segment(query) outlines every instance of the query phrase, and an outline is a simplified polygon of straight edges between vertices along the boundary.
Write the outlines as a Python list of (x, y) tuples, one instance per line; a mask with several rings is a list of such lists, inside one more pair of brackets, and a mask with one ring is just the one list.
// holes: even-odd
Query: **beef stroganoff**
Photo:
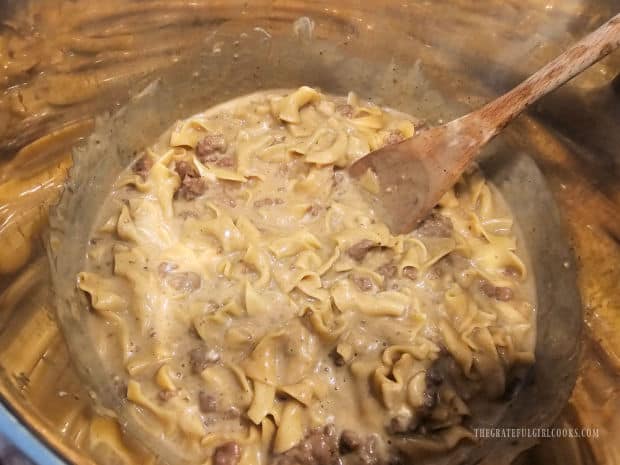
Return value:
[(420, 124), (415, 118), (359, 100), (354, 94), (341, 98), (328, 96), (306, 86), (293, 91), (261, 92), (226, 103), (177, 123), (120, 175), (101, 211), (100, 219), (91, 236), (85, 267), (77, 284), (89, 296), (92, 312), (89, 329), (102, 358), (123, 367), (117, 381), (130, 409), (140, 409), (191, 450), (207, 452), (207, 462), (215, 465), (258, 464), (396, 464), (402, 451), (394, 450), (391, 438), (407, 435), (427, 438), (442, 451), (472, 437), (468, 425), (474, 398), (499, 399), (508, 388), (511, 367), (533, 363), (535, 320), (533, 291), (511, 213), (497, 192), (477, 170), (463, 177), (418, 228), (407, 235), (392, 235), (367, 199), (380, 188), (370, 172), (357, 183), (350, 179), (345, 168), (370, 151), (413, 135)]

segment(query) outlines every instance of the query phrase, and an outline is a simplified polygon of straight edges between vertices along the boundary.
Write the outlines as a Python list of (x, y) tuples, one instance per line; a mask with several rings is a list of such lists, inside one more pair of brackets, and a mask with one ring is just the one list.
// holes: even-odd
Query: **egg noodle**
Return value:
[(371, 171), (357, 184), (347, 175), (346, 167), (370, 151), (413, 135), (421, 125), (415, 118), (362, 101), (351, 93), (347, 98), (329, 97), (307, 86), (293, 91), (266, 91), (238, 99), (178, 122), (119, 177), (101, 211), (101, 218), (91, 236), (85, 267), (78, 277), (78, 287), (89, 295), (93, 313), (89, 329), (103, 359), (120, 360), (125, 371), (118, 374), (129, 409), (141, 409), (188, 450), (206, 451), (207, 462), (217, 465), (394, 463), (401, 452), (393, 450), (390, 438), (406, 435), (425, 438), (446, 449), (474, 437), (467, 425), (470, 399), (480, 395), (493, 400), (503, 395), (511, 366), (533, 363), (535, 319), (533, 292), (526, 283), (527, 269), (519, 254), (513, 218), (500, 197), (478, 170), (466, 175), (443, 198), (429, 218), (410, 234), (393, 235), (366, 199), (380, 188)]

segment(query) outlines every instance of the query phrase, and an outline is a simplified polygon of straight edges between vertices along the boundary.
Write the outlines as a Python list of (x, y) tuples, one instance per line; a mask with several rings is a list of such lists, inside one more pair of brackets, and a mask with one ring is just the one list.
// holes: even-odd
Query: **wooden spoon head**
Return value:
[(444, 125), (423, 130), (412, 137), (396, 144), (389, 145), (372, 152), (355, 162), (349, 169), (351, 176), (358, 179), (369, 170), (376, 175), (379, 186), (379, 193), (371, 197), (373, 206), (394, 234), (407, 233), (416, 227), (419, 222), (425, 218), (447, 190), (454, 185), (469, 162), (478, 151), (481, 143), (487, 139), (487, 135), (477, 130), (472, 130), (472, 125), (464, 117)]

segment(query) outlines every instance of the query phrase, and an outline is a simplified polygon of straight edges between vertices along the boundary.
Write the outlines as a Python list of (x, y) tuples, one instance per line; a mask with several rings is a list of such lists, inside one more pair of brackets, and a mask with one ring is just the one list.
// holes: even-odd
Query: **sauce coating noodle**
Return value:
[(78, 286), (89, 295), (94, 314), (90, 330), (104, 358), (123, 360), (129, 404), (149, 412), (168, 434), (179, 434), (189, 446), (208, 450), (213, 465), (269, 464), (393, 463), (395, 456), (389, 445), (391, 435), (432, 435), (445, 448), (472, 436), (464, 425), (471, 414), (469, 401), (477, 396), (495, 400), (505, 393), (509, 371), (514, 365), (533, 363), (534, 299), (524, 262), (518, 251), (513, 218), (499, 196), (479, 172), (470, 173), (445, 195), (430, 217), (409, 235), (393, 235), (373, 210), (365, 195), (377, 192), (376, 180), (369, 173), (358, 186), (347, 176), (346, 167), (371, 150), (413, 135), (419, 122), (412, 117), (362, 102), (352, 93), (346, 99), (329, 97), (307, 86), (293, 91), (261, 92), (180, 121), (118, 178), (92, 235), (84, 271), (78, 277)]

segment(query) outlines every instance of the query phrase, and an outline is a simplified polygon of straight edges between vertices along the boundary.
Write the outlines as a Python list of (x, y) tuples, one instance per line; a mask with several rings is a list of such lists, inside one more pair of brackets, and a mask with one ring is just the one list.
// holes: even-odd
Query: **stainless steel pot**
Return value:
[[(66, 174), (71, 146), (93, 131), (93, 117), (121, 106), (156, 78), (162, 78), (156, 99), (145, 95), (99, 129), (113, 128), (123, 136), (106, 139), (121, 148), (116, 170), (136, 148), (173, 120), (214, 103), (256, 89), (311, 84), (337, 94), (353, 89), (380, 102), (436, 121), (460, 115), (518, 81), (576, 37), (597, 26), (620, 8), (612, 2), (565, 1), (395, 2), (225, 2), (87, 1), (67, 2), (55, 0), (3, 3), (2, 57), (4, 64), (0, 151), (0, 284), (0, 349), (2, 368), (0, 391), (7, 406), (46, 445), (70, 462), (145, 463), (150, 456), (113, 422), (97, 414), (81, 379), (77, 376), (53, 315), (47, 266), (41, 256), (39, 236), (45, 230), (46, 206), (55, 201)], [(512, 129), (488, 150), (496, 155), (483, 166), (500, 186), (520, 220), (533, 261), (539, 292), (539, 336), (535, 372), (502, 421), (504, 425), (538, 425), (550, 423), (564, 405), (579, 365), (581, 375), (569, 404), (558, 422), (600, 428), (598, 440), (545, 441), (526, 458), (556, 459), (565, 463), (600, 462), (619, 453), (611, 438), (619, 425), (603, 421), (620, 403), (613, 395), (620, 343), (613, 331), (619, 298), (617, 271), (620, 192), (617, 187), (619, 98), (612, 82), (620, 67), (617, 53), (548, 99), (513, 125)], [(70, 201), (100, 194), (105, 183), (79, 183), (92, 175), (112, 175), (113, 170), (80, 172), (73, 181), (78, 194), (66, 197), (63, 212), (87, 225), (93, 215)], [(493, 458), (510, 456), (522, 443), (489, 442), (472, 453)], [(68, 289), (75, 261), (60, 260), (53, 276), (60, 289)], [(581, 314), (574, 271), (586, 309), (585, 356), (578, 360)], [(62, 248), (63, 259), (80, 251), (80, 230), (72, 231), (76, 247)], [(77, 155), (99, 150), (93, 140)], [(71, 343), (73, 355), (82, 348)]]

